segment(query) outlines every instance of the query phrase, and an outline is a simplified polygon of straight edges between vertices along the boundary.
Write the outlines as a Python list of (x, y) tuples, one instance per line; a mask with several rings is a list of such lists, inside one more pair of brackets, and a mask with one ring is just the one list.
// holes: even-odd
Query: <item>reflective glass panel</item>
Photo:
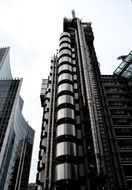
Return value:
[(130, 53), (125, 59), (126, 63), (127, 62), (131, 61), (132, 57), (132, 55)]
[(123, 72), (121, 76), (123, 76), (125, 78), (129, 78), (131, 75), (131, 73), (126, 70), (126, 71)]

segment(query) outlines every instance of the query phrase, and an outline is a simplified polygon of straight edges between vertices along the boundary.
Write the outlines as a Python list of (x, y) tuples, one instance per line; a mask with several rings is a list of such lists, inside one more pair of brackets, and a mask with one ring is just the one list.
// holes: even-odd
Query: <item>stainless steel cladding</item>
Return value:
[(63, 32), (62, 34), (61, 32), (60, 39), (63, 37), (64, 38), (66, 36), (70, 38), (70, 34), (67, 32)]
[(77, 153), (76, 144), (72, 142), (59, 142), (61, 143), (57, 143), (56, 148), (56, 157), (67, 155), (65, 156), (77, 156)]
[(67, 118), (74, 119), (75, 119), (75, 114), (73, 109), (69, 108), (63, 108), (59, 110), (58, 109), (57, 116), (57, 120), (65, 118), (69, 119)]
[(58, 81), (59, 82), (61, 82), (65, 80), (68, 80), (72, 82), (73, 81), (72, 76), (72, 75), (68, 73), (64, 73), (60, 75), (59, 74)]
[(66, 49), (71, 49), (71, 45), (69, 43), (65, 42), (63, 43), (59, 46), (60, 51), (62, 49), (68, 48)]
[(67, 95), (62, 95), (58, 97), (57, 104), (58, 105), (66, 103), (70, 104), (74, 104), (74, 98), (70, 95), (65, 94)]
[(58, 93), (65, 91), (68, 91), (73, 92), (73, 85), (72, 84), (64, 83), (62, 85), (61, 83), (58, 87)]
[(74, 136), (74, 138), (76, 134), (75, 131), (75, 125), (67, 123), (63, 123), (63, 124), (58, 125), (56, 129), (56, 137), (65, 136), (63, 135), (70, 136)]
[(76, 164), (66, 163), (67, 162), (60, 164), (56, 166), (56, 181), (61, 180), (76, 180), (78, 179), (77, 172), (77, 166)]
[(71, 63), (72, 63), (72, 62), (71, 58), (67, 56), (64, 56), (60, 58), (59, 61), (59, 65), (62, 63), (67, 63), (65, 62)]
[(63, 43), (68, 42), (66, 43), (71, 43), (71, 40), (67, 37), (63, 37), (62, 39), (61, 37), (60, 44), (61, 45)]
[(60, 51), (59, 56), (60, 57), (65, 55), (70, 56), (71, 56), (71, 51), (68, 49), (64, 49)]
[(68, 64), (65, 64), (61, 65), (58, 69), (58, 73), (62, 72), (63, 71), (68, 71), (72, 72), (72, 66)]

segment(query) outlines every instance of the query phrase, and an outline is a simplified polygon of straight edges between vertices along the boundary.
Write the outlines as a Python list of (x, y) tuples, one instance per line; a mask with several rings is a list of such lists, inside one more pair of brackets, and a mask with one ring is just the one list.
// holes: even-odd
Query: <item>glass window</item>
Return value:
[(83, 152), (82, 145), (78, 145), (78, 156), (83, 156)]
[(77, 89), (77, 83), (74, 83), (74, 89)]
[(131, 61), (132, 57), (132, 55), (130, 53), (125, 59), (124, 61), (129, 62)]
[(75, 48), (72, 48), (73, 53), (75, 50)]
[(130, 151), (123, 151), (125, 152), (120, 152), (122, 162), (123, 161), (132, 161), (132, 152)]
[(75, 54), (72, 54), (72, 58), (75, 58)]
[(127, 70), (131, 72), (132, 72), (132, 64), (128, 66)]
[(79, 111), (79, 104), (75, 104), (75, 110), (78, 111)]
[(130, 148), (131, 150), (132, 146), (132, 142), (131, 138), (126, 139), (128, 138), (124, 139), (121, 139), (117, 141), (118, 143), (119, 148), (123, 148), (128, 149)]
[(73, 79), (76, 80), (77, 80), (77, 75), (75, 75), (77, 74), (73, 75)]
[(73, 71), (76, 72), (76, 67), (73, 67)]
[(72, 61), (75, 66), (76, 62), (76, 61), (74, 60)]
[(80, 116), (76, 115), (76, 123), (79, 124), (80, 124)]
[(76, 99), (80, 98), (78, 97), (78, 93), (75, 93), (75, 99)]
[(79, 164), (78, 166), (79, 176), (84, 176), (84, 164)]
[(77, 138), (80, 139), (82, 138), (81, 134), (81, 130), (79, 129), (77, 129)]
[(119, 74), (121, 71), (122, 70), (118, 67), (114, 72), (115, 74)]
[(127, 137), (132, 136), (132, 128), (128, 128), (124, 127), (125, 128), (121, 127), (123, 128), (115, 128), (115, 132), (117, 136), (129, 136)]
[(131, 178), (132, 174), (132, 165), (128, 164), (129, 165), (125, 165), (123, 166), (124, 170), (126, 176), (130, 176)]
[(123, 72), (122, 76), (125, 78), (129, 78), (130, 77), (132, 73), (126, 70), (126, 71)]
[(119, 66), (119, 68), (123, 69), (127, 64), (126, 62), (122, 62)]

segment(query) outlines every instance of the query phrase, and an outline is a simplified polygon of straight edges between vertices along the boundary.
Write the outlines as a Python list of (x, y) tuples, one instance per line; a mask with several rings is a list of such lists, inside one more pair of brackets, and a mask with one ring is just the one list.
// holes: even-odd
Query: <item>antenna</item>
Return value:
[(75, 10), (72, 10), (72, 16), (74, 20), (76, 18), (75, 14)]

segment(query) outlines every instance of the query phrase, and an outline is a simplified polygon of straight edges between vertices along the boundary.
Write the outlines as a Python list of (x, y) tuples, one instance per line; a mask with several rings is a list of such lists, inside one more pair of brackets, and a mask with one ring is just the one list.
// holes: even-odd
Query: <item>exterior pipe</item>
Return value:
[[(50, 145), (49, 147), (51, 136), (51, 130), (50, 126), (52, 125), (52, 118), (51, 120), (52, 110), (53, 96), (53, 88), (52, 88), (54, 84), (54, 82), (52, 79), (51, 86), (51, 98), (49, 108), (49, 117), (50, 117), (48, 125), (47, 134), (47, 143), (46, 148), (47, 148), (45, 160), (45, 178), (44, 185), (44, 189), (47, 189), (47, 181), (46, 183), (47, 179), (49, 182), (49, 166), (50, 152)], [(53, 66), (53, 72), (51, 73), (54, 73), (54, 68)]]
[[(52, 179), (52, 172), (53, 158), (53, 142), (54, 128), (55, 124), (54, 126), (55, 122), (54, 124), (55, 116), (55, 111), (53, 108), (52, 114), (52, 118), (51, 133), (51, 145), (50, 154), (50, 158), (49, 173), (49, 179)], [(54, 85), (53, 90), (54, 88), (53, 97), (53, 103), (52, 104), (54, 109), (55, 107), (55, 101), (56, 87), (56, 81), (57, 73), (56, 75), (57, 71), (56, 73), (57, 67), (57, 58), (58, 57), (54, 58), (55, 62), (56, 65), (54, 65), (55, 69), (54, 68), (55, 72), (54, 71), (55, 75), (54, 80)], [(49, 190), (51, 187), (51, 183), (49, 180), (49, 188), (48, 186)]]
[(69, 27), (69, 29), (74, 31), (75, 32), (76, 42), (77, 48), (78, 62), (79, 66), (80, 70), (79, 68), (80, 79), (81, 87), (82, 97), (83, 105), (86, 105), (85, 96), (83, 84), (83, 78), (82, 73), (83, 73), (81, 65), (81, 61), (79, 49), (79, 45), (78, 40), (77, 33), (76, 29)]
[[(68, 111), (67, 107), (66, 110)], [(65, 163), (65, 162), (66, 161), (62, 162)], [(69, 156), (68, 154), (67, 157)], [(72, 78), (72, 80), (73, 80), (73, 79)], [(67, 84), (68, 84), (68, 83), (67, 82)], [(74, 113), (74, 115), (75, 115), (75, 114)], [(63, 141), (62, 140), (62, 142), (63, 142)], [(64, 140), (64, 142), (65, 142), (65, 141)], [(68, 142), (68, 141), (67, 140), (67, 142)], [(67, 166), (67, 165), (66, 164), (66, 166)], [(71, 168), (71, 165), (70, 166)]]
[[(99, 125), (98, 115), (97, 113), (96, 102), (94, 96), (94, 92), (92, 84), (92, 81), (95, 85), (95, 80), (92, 80), (92, 72), (93, 74), (91, 64), (89, 64), (89, 75), (91, 82), (91, 89), (93, 101), (93, 107), (95, 115), (96, 128), (98, 137), (99, 148), (100, 152), (100, 156), (103, 167), (105, 169), (104, 157), (102, 144), (100, 132)], [(85, 40), (85, 36), (83, 28), (82, 29), (82, 34), (83, 34), (82, 36), (85, 47), (85, 49), (87, 64), (88, 62), (90, 63), (88, 47), (86, 44)]]
[(97, 124), (97, 116), (95, 115), (95, 111), (94, 107), (95, 102), (94, 97), (92, 91), (92, 82), (91, 77), (92, 79), (90, 68), (90, 58), (88, 61), (86, 58), (86, 51), (88, 54), (86, 46), (84, 42), (83, 36), (84, 34), (82, 32), (80, 22), (78, 18), (77, 19), (77, 23), (78, 33), (80, 45), (82, 60), (83, 71), (84, 75), (86, 90), (87, 101), (89, 109), (90, 119), (92, 133), (95, 156), (97, 168), (97, 174), (99, 175), (101, 172), (100, 152), (98, 142), (98, 138), (96, 126)]

